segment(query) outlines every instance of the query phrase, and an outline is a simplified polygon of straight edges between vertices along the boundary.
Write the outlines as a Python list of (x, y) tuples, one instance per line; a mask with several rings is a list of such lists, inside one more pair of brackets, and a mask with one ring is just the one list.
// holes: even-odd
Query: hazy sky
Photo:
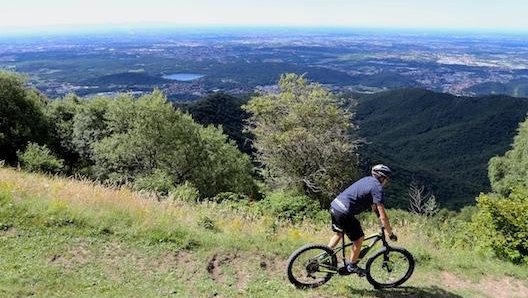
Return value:
[(0, 32), (22, 26), (37, 30), (43, 26), (54, 25), (81, 25), (135, 23), (143, 24), (152, 23), (164, 23), (192, 25), (295, 25), (373, 27), (450, 28), (475, 30), (514, 31), (528, 32), (528, 0), (146, 0), (142, 1), (136, 0), (0, 0), (1, 15), (0, 20)]

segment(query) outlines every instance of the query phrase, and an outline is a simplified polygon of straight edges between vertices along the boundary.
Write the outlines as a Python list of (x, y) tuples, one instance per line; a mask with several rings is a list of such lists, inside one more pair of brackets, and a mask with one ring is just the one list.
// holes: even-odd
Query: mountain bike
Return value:
[[(381, 240), (382, 247), (377, 251), (366, 258), (365, 268), (367, 281), (376, 288), (391, 288), (396, 287), (402, 284), (410, 278), (414, 270), (415, 262), (411, 253), (402, 247), (390, 246), (386, 239), (383, 226), (381, 232), (373, 234), (365, 238), (360, 252), (359, 263), (363, 263), (370, 250)], [(328, 246), (320, 244), (308, 244), (301, 247), (292, 253), (287, 262), (287, 275), (290, 282), (299, 288), (315, 288), (324, 284), (330, 280), (335, 274), (339, 274), (338, 259), (338, 255), (342, 254), (342, 265), (346, 265), (346, 249), (353, 245), (353, 242), (345, 243), (345, 237), (343, 232), (341, 241), (341, 245), (333, 249)]]

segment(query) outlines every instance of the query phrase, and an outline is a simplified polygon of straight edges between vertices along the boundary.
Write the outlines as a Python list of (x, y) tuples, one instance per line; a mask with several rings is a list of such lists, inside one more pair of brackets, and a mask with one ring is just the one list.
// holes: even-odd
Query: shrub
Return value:
[(477, 198), (477, 202), (478, 211), (473, 218), (473, 230), (480, 240), (480, 244), (485, 247), (490, 247), (497, 256), (508, 260), (517, 264), (524, 263), (528, 263), (528, 220), (528, 192), (524, 189), (514, 189), (507, 198), (497, 196), (495, 197), (486, 194), (482, 194)]
[(282, 220), (289, 220), (295, 222), (299, 222), (306, 218), (312, 218), (317, 217), (321, 209), (318, 201), (310, 198), (305, 195), (294, 195), (282, 192), (274, 192), (263, 200), (258, 202), (259, 206), (262, 208), (262, 212), (270, 214)]
[(409, 187), (408, 194), (409, 195), (410, 211), (413, 213), (428, 217), (432, 216), (439, 212), (440, 209), (434, 194), (430, 192), (425, 194), (424, 193), (425, 186), (418, 186), (417, 182), (413, 181)]
[(215, 221), (209, 217), (204, 215), (200, 217), (199, 216), (197, 224), (207, 230), (214, 231), (218, 232), (219, 230)]
[(134, 183), (134, 188), (138, 190), (147, 190), (154, 191), (159, 194), (163, 195), (167, 195), (176, 188), (173, 186), (173, 180), (168, 173), (158, 169), (156, 169), (153, 173), (138, 178)]
[(174, 190), (170, 192), (169, 197), (173, 199), (174, 200), (180, 200), (188, 202), (196, 202), (199, 198), (199, 192), (197, 188), (191, 183), (186, 181), (185, 183), (176, 186)]
[(236, 202), (249, 199), (246, 195), (245, 195), (232, 192), (222, 192), (218, 194), (209, 200), (219, 203), (226, 201), (232, 202)]
[(491, 186), (493, 191), (501, 195), (506, 196), (516, 187), (528, 188), (528, 117), (524, 121), (519, 124), (518, 133), (514, 138), (511, 150), (507, 151), (503, 156), (495, 156), (489, 160), (488, 174)]
[(58, 173), (62, 170), (63, 166), (63, 160), (56, 157), (54, 155), (48, 147), (44, 145), (39, 145), (34, 143), (30, 143), (27, 147), (24, 152), (17, 152), (18, 158), (22, 165), (26, 170), (34, 172), (53, 173)]

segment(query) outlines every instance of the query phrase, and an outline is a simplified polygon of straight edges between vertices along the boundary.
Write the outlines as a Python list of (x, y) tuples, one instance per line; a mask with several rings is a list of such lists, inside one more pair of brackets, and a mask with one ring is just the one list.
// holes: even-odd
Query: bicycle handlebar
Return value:
[[(398, 238), (393, 232), (392, 235), (389, 236), (389, 239), (395, 242), (397, 242)], [(381, 226), (381, 229), (382, 237), (385, 238), (385, 227), (383, 226)]]

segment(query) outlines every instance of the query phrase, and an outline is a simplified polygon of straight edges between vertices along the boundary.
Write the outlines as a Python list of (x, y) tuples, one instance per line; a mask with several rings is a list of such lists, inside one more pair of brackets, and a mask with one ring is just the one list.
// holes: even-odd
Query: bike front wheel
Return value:
[(415, 264), (413, 256), (406, 249), (397, 247), (385, 247), (369, 258), (366, 264), (367, 280), (376, 288), (391, 288), (399, 286), (409, 279), (413, 272)]
[(308, 244), (296, 250), (288, 259), (287, 274), (289, 281), (297, 287), (300, 288), (315, 288), (325, 283), (336, 273), (337, 263), (337, 258), (332, 249), (328, 246), (317, 244)]

